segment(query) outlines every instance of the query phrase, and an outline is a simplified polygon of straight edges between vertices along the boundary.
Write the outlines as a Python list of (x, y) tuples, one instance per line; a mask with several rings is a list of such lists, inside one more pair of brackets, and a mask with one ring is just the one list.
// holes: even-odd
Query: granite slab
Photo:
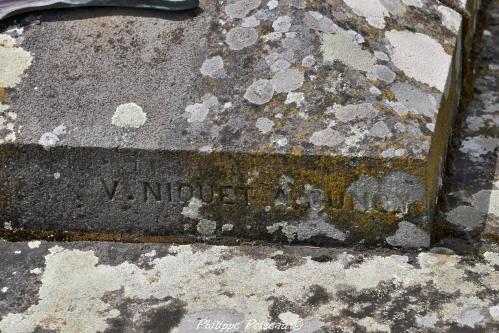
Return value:
[(436, 0), (413, 1), (307, 0), (243, 0), (225, 2), (203, 0), (198, 11), (171, 13), (146, 10), (90, 9), (51, 11), (10, 19), (19, 26), (2, 33), (0, 53), (0, 96), (4, 122), (1, 143), (1, 219), (12, 227), (39, 230), (149, 234), (156, 235), (194, 235), (201, 238), (234, 237), (320, 244), (388, 244), (393, 246), (428, 247), (445, 157), (460, 94), (463, 42), (462, 15)]

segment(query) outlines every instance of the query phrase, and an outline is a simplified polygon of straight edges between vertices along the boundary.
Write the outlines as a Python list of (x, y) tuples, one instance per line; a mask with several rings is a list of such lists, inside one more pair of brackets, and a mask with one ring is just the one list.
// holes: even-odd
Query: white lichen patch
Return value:
[(39, 247), (41, 245), (41, 241), (31, 241), (27, 243), (27, 244), (30, 249), (34, 249)]
[(420, 327), (427, 328), (431, 328), (435, 327), (435, 326), (438, 321), (438, 315), (435, 313), (430, 313), (423, 316), (421, 316), (417, 315), (415, 319), (416, 319), (416, 324)]
[(234, 50), (241, 50), (252, 45), (256, 43), (258, 39), (258, 32), (253, 28), (249, 28), (239, 27), (231, 30), (227, 33), (226, 38), (226, 42), (229, 47)]
[(204, 204), (199, 198), (193, 197), (189, 202), (187, 206), (183, 207), (181, 214), (185, 217), (191, 219), (198, 221), (196, 229), (200, 235), (205, 236), (211, 236), (215, 233), (217, 225), (216, 221), (214, 221), (203, 218), (200, 211)]
[(3, 137), (0, 137), (0, 144), (7, 142), (14, 142), (16, 139), (16, 129), (15, 122), (17, 118), (17, 114), (15, 112), (9, 111), (10, 107), (9, 105), (0, 102), (0, 128), (3, 132)]
[(383, 121), (377, 121), (369, 130), (368, 135), (372, 137), (381, 138), (383, 139), (392, 136), (392, 132), (391, 131), (387, 124)]
[(250, 28), (254, 28), (260, 25), (260, 20), (258, 20), (255, 16), (251, 16), (244, 19), (241, 25), (243, 27)]
[(135, 103), (127, 103), (118, 106), (115, 111), (112, 117), (112, 124), (117, 127), (122, 128), (134, 128), (138, 129), (144, 125), (147, 119), (147, 115), (140, 106)]
[(243, 97), (252, 104), (261, 105), (265, 104), (271, 100), (274, 94), (274, 87), (271, 81), (265, 79), (261, 79), (252, 83), (247, 89)]
[(455, 33), (457, 33), (461, 28), (462, 18), (460, 14), (453, 9), (449, 7), (445, 6), (440, 6), (439, 5), (438, 10), (442, 16), (442, 24), (447, 28)]
[(476, 229), (481, 227), (484, 220), (484, 214), (474, 207), (466, 205), (462, 205), (453, 209), (446, 214), (446, 220), (452, 224), (459, 226), (463, 230), (468, 231), (472, 231)]
[(402, 31), (393, 30), (385, 32), (385, 36), (391, 45), (390, 52), (390, 56), (394, 64), (408, 76), (418, 81), (429, 85), (429, 86), (437, 88), (440, 92), (444, 92), (448, 78), (451, 72), (450, 69), (452, 61), (452, 56), (446, 53), (441, 44), (435, 39), (427, 35), (420, 33), (415, 33), (408, 31)]
[(272, 26), (275, 32), (285, 33), (288, 32), (291, 27), (292, 23), (292, 21), (291, 17), (287, 16), (281, 16), (274, 21)]
[(422, 0), (402, 0), (402, 3), (407, 6), (412, 6), (417, 8), (421, 8), (423, 7), (423, 3)]
[(287, 96), (285, 102), (286, 105), (295, 103), (299, 108), (303, 103), (305, 100), (304, 94), (300, 92), (289, 92)]
[(197, 123), (205, 121), (210, 111), (218, 107), (219, 102), (216, 96), (210, 94), (204, 96), (202, 103), (198, 103), (187, 106), (185, 110), (184, 117), (187, 118), (187, 122), (192, 123)]
[[(334, 256), (327, 262), (314, 261), (311, 257), (300, 257), (302, 263), (281, 269), (273, 254), (257, 259), (227, 247), (207, 247), (202, 250), (193, 246), (172, 246), (168, 255), (154, 258), (147, 270), (123, 259), (122, 263), (114, 265), (101, 264), (94, 251), (66, 250), (57, 245), (46, 255), (37, 301), (20, 312), (5, 314), (0, 321), (0, 331), (5, 332), (30, 332), (36, 329), (87, 333), (102, 332), (111, 327), (111, 319), (120, 317), (120, 311), (109, 300), (113, 292), (120, 292), (126, 300), (138, 300), (175, 298), (184, 304), (185, 314), (178, 331), (193, 332), (201, 314), (206, 317), (211, 310), (214, 314), (228, 313), (252, 315), (231, 315), (244, 326), (249, 319), (265, 323), (272, 320), (269, 310), (275, 299), (283, 299), (306, 306), (311, 286), (320, 286), (327, 295), (351, 293), (387, 293), (383, 286), (391, 285), (387, 303), (379, 306), (386, 311), (392, 310), (389, 304), (407, 300), (406, 295), (421, 287), (439, 302), (423, 303), (417, 305), (411, 301), (411, 309), (419, 315), (415, 319), (419, 326), (430, 330), (457, 323), (461, 328), (484, 327), (486, 321), (496, 313), (497, 302), (486, 296), (479, 298), (475, 295), (489, 288), (498, 289), (489, 283), (498, 278), (492, 262), (485, 260), (480, 278), (486, 283), (471, 282), (465, 271), (474, 265), (464, 266), (459, 256), (423, 253), (412, 259), (405, 255), (361, 255), (346, 253)], [(349, 302), (348, 297), (333, 297), (314, 306), (314, 315), (323, 321), (332, 316), (353, 323), (358, 324), (360, 319), (344, 316), (343, 309), (362, 309), (362, 305)], [(363, 327), (378, 331), (391, 329), (391, 321), (383, 321), (376, 311), (360, 322)], [(278, 313), (280, 320), (290, 323), (297, 320), (297, 311), (287, 308)], [(191, 328), (183, 326), (190, 318), (194, 324)], [(335, 320), (335, 328), (344, 324)], [(262, 330), (250, 328), (249, 332), (257, 332)]]
[(347, 123), (354, 121), (374, 118), (378, 113), (378, 112), (371, 103), (363, 103), (361, 104), (356, 104), (341, 106), (336, 104), (331, 110), (335, 116), (340, 122)]
[(33, 274), (37, 275), (42, 274), (42, 269), (37, 267), (38, 268), (35, 268), (31, 270), (30, 271), (31, 274)]
[(47, 132), (43, 134), (42, 135), (38, 142), (41, 145), (45, 148), (49, 148), (54, 146), (60, 141), (58, 136), (55, 134), (51, 132)]
[(258, 8), (261, 4), (261, 0), (238, 0), (228, 4), (225, 8), (225, 11), (228, 16), (232, 18), (240, 18), (238, 19), (244, 18), (253, 10)]
[(278, 0), (270, 0), (267, 4), (268, 9), (271, 10), (276, 9), (278, 6), (279, 5)]
[(302, 61), (302, 66), (306, 68), (310, 68), (314, 66), (316, 64), (316, 60), (314, 56), (313, 55), (309, 55), (305, 57), (304, 57)]
[(272, 131), (272, 129), (274, 125), (274, 121), (264, 117), (261, 117), (257, 119), (256, 126), (261, 133), (266, 134)]
[(213, 147), (210, 145), (205, 145), (199, 148), (199, 152), (206, 154), (209, 154), (213, 152)]
[(368, 211), (374, 208), (376, 203), (380, 203), (385, 210), (390, 212), (399, 211), (403, 214), (407, 214), (411, 205), (423, 202), (425, 191), (424, 185), (414, 176), (404, 172), (394, 172), (385, 176), (379, 180), (375, 178), (366, 176), (359, 177), (359, 179), (351, 184), (347, 191), (353, 198), (355, 209), (362, 211)]
[(387, 66), (383, 65), (375, 65), (370, 71), (367, 75), (368, 78), (372, 80), (379, 80), (389, 84), (393, 82), (396, 78), (396, 74)]
[(0, 113), (4, 113), (6, 111), (10, 108), (10, 106), (6, 104), (4, 104), (0, 102)]
[(392, 332), (390, 326), (385, 323), (383, 323), (377, 322), (374, 318), (370, 317), (364, 317), (358, 321), (358, 324), (363, 327), (366, 331), (367, 332), (373, 332), (378, 333), (382, 332), (386, 333), (390, 333)]
[(386, 238), (387, 243), (393, 246), (401, 247), (406, 248), (422, 248), (429, 247), (430, 243), (430, 234), (411, 223), (403, 221), (398, 224), (398, 229), (394, 235)]
[(343, 0), (352, 10), (357, 15), (365, 17), (369, 25), (370, 25), (376, 28), (383, 29), (385, 26), (385, 17), (389, 17), (389, 12), (380, 0), (371, 0), (367, 1), (363, 0)]
[(330, 33), (336, 32), (339, 27), (328, 17), (323, 16), (321, 13), (314, 11), (307, 11), (305, 15), (304, 23), (311, 29), (321, 32)]
[(496, 305), (492, 307), (490, 307), (489, 312), (492, 317), (495, 321), (499, 321), (499, 304)]
[(335, 147), (339, 145), (345, 141), (345, 137), (342, 133), (331, 128), (327, 128), (313, 133), (309, 141), (313, 144), (317, 146)]
[(7, 34), (0, 34), (0, 47), (11, 48), (15, 46), (16, 44), (16, 40), (11, 36)]
[(226, 73), (224, 69), (224, 65), (223, 60), (221, 56), (216, 56), (212, 58), (210, 58), (205, 60), (201, 68), (201, 72), (203, 75), (218, 79), (224, 78), (226, 75)]
[(222, 226), (222, 232), (229, 232), (233, 230), (234, 226), (233, 224), (225, 224), (223, 225)]
[(404, 16), (407, 10), (406, 6), (403, 5), (400, 1), (401, 0), (380, 0), (385, 7), (389, 12), (390, 14), (395, 16), (400, 17)]
[(499, 141), (497, 138), (486, 136), (481, 135), (474, 137), (468, 137), (464, 140), (463, 140), (459, 149), (462, 153), (468, 154), (473, 161), (480, 161), (484, 155), (494, 152), (497, 147), (499, 147)]
[(323, 33), (321, 36), (322, 41), (321, 50), (323, 54), (324, 61), (332, 63), (339, 61), (346, 65), (358, 70), (368, 72), (370, 71), (376, 63), (376, 59), (369, 51), (362, 48), (345, 29), (338, 29), (338, 32), (334, 34), (330, 33)]
[[(21, 82), (22, 77), (33, 61), (32, 55), (19, 46), (18, 41), (8, 34), (0, 34), (0, 89), (9, 88), (13, 88)], [(15, 121), (17, 117), (17, 113), (6, 111), (11, 107), (8, 105), (0, 102), (0, 129), (3, 133), (0, 139), (0, 144), (7, 142), (15, 142), (20, 128), (16, 128)]]
[(200, 210), (203, 206), (203, 202), (199, 199), (195, 197), (193, 197), (189, 202), (187, 206), (183, 207), (181, 214), (185, 217), (192, 219), (201, 219)]
[(304, 75), (298, 69), (292, 68), (275, 73), (271, 81), (275, 91), (278, 93), (287, 92), (291, 92), (301, 88), (304, 82)]
[(155, 257), (157, 254), (156, 250), (153, 250), (144, 254), (143, 255), (144, 257), (151, 258)]
[[(73, 332), (92, 333), (105, 330), (108, 325), (106, 319), (118, 317), (119, 313), (118, 309), (111, 309), (109, 305), (97, 298), (85, 298), (84, 295), (101, 295), (105, 292), (119, 287), (120, 283), (113, 277), (94, 285), (99, 279), (95, 280), (87, 279), (91, 274), (98, 273), (94, 269), (99, 260), (91, 253), (86, 253), (78, 251), (66, 251), (61, 253), (49, 254), (46, 258), (47, 267), (42, 276), (41, 281), (42, 285), (39, 291), (39, 296), (41, 304), (30, 307), (25, 314), (13, 314), (5, 316), (0, 323), (0, 330), (6, 332), (34, 332), (36, 325), (46, 329), (60, 330), (64, 332)], [(75, 297), (81, 298), (77, 317), (67, 307), (62, 311), (58, 311), (63, 304), (69, 305)], [(51, 287), (52, 283), (60, 284), (56, 290)], [(57, 272), (52, 269), (61, 265)], [(104, 270), (99, 274), (106, 274)], [(66, 266), (68, 262), (72, 263)]]
[(22, 76), (32, 63), (33, 58), (30, 53), (19, 47), (15, 47), (13, 39), (1, 38), (2, 46), (0, 46), (0, 87), (7, 88), (12, 88), (18, 85), (21, 81)]
[(391, 90), (394, 94), (397, 101), (395, 102), (391, 101), (387, 103), (394, 108), (394, 110), (402, 116), (409, 114), (417, 114), (425, 116), (432, 119), (434, 118), (438, 111), (438, 104), (436, 98), (432, 95), (424, 92), (409, 83), (403, 82), (401, 83), (396, 83), (391, 86)]
[(272, 137), (271, 142), (276, 144), (276, 145), (280, 147), (284, 147), (284, 146), (288, 145), (289, 141), (290, 140), (286, 137), (280, 136), (274, 136), (276, 137)]
[(278, 318), (285, 324), (291, 326), (298, 322), (301, 318), (300, 315), (297, 314), (289, 311), (287, 311), (278, 315)]
[(203, 236), (211, 236), (215, 233), (217, 225), (218, 224), (214, 221), (205, 219), (201, 219), (196, 226), (197, 232)]

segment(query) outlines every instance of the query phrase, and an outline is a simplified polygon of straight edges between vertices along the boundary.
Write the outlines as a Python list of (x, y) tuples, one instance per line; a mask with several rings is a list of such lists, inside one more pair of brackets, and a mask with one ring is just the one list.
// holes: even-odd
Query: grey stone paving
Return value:
[[(50, 243), (37, 241), (16, 243), (0, 241), (0, 329), (1, 333), (50, 332), (92, 333), (97, 332), (221, 332), (216, 329), (205, 329), (220, 322), (240, 326), (228, 332), (482, 332), (499, 332), (499, 253), (496, 248), (484, 248), (479, 257), (459, 257), (447, 249), (435, 248), (430, 252), (404, 253), (387, 250), (361, 253), (346, 249), (295, 247), (248, 246), (230, 247), (201, 245), (90, 243)], [(268, 330), (263, 325), (285, 328)]]

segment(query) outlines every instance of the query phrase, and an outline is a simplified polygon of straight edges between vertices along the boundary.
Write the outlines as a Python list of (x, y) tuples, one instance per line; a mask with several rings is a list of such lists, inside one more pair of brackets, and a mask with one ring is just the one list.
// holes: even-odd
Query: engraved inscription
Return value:
[[(187, 203), (194, 197), (199, 199), (206, 204), (218, 204), (228, 206), (234, 205), (245, 206), (249, 206), (251, 198), (252, 189), (248, 186), (229, 184), (217, 184), (203, 183), (201, 180), (190, 183), (186, 182), (170, 182), (140, 181), (134, 187), (122, 180), (112, 180), (101, 178), (100, 182), (102, 186), (103, 196), (110, 201), (118, 201), (122, 198), (127, 198), (128, 201), (135, 200), (150, 204), (183, 204)], [(269, 200), (275, 199), (269, 203), (270, 207), (275, 205), (286, 207), (307, 205), (311, 209), (311, 200), (294, 200), (290, 195), (290, 188), (285, 188), (280, 186), (273, 188), (269, 188), (270, 193)], [(326, 191), (322, 199), (322, 204), (316, 203), (318, 207), (322, 206), (340, 210), (353, 210), (353, 206), (348, 195), (340, 191), (336, 191), (332, 192)]]
[[(131, 193), (124, 193), (126, 197), (138, 198), (146, 203), (176, 203), (183, 204), (190, 201), (194, 197), (198, 198), (206, 204), (241, 205), (245, 206), (249, 205), (249, 196), (250, 188), (246, 186), (229, 184), (217, 185), (202, 183), (187, 183), (161, 182), (141, 181), (136, 187), (139, 195), (135, 195)], [(101, 178), (100, 181), (105, 197), (111, 201), (117, 200), (118, 193), (125, 188), (123, 181), (117, 180), (108, 180)]]

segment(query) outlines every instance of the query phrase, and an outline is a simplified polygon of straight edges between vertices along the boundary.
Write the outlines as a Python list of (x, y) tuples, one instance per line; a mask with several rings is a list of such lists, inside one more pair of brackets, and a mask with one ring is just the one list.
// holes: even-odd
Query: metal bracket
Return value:
[(0, 0), (0, 20), (12, 15), (39, 10), (57, 8), (95, 7), (108, 7), (113, 6), (120, 7), (149, 8), (161, 10), (174, 11), (193, 9), (199, 7), (199, 0)]

